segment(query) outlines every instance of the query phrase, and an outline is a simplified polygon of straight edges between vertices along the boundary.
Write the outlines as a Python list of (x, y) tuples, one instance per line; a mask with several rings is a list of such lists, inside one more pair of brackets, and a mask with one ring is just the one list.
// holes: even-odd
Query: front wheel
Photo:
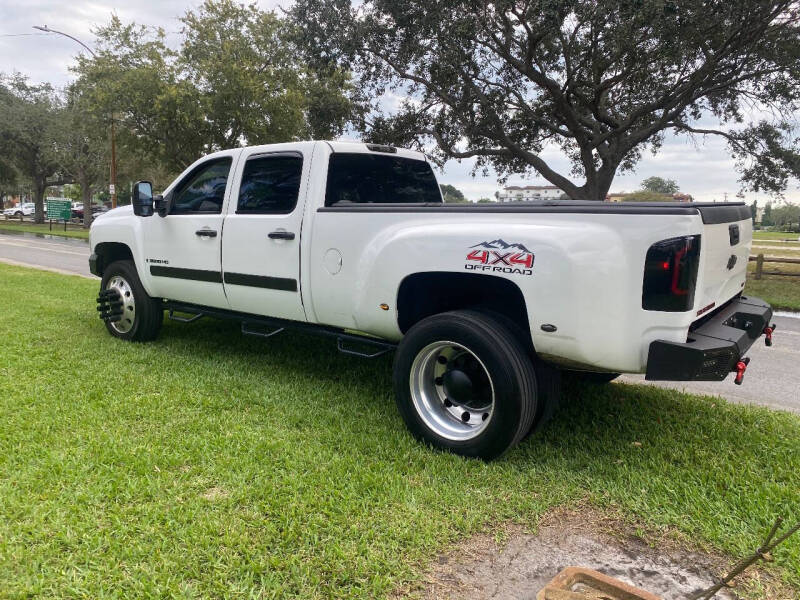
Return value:
[(101, 292), (115, 292), (113, 300), (119, 303), (118, 309), (121, 313), (116, 320), (106, 320), (106, 327), (110, 334), (121, 339), (132, 341), (148, 341), (156, 338), (161, 328), (163, 320), (163, 311), (160, 300), (152, 298), (148, 295), (141, 283), (133, 261), (129, 260), (120, 260), (112, 263), (105, 269), (101, 283)]
[(498, 457), (522, 439), (531, 428), (537, 413), (537, 391), (534, 367), (527, 352), (516, 336), (501, 321), (481, 312), (465, 310), (445, 313), (424, 319), (412, 327), (399, 345), (394, 364), (394, 386), (398, 410), (413, 435), (435, 447), (463, 455), (488, 460)]

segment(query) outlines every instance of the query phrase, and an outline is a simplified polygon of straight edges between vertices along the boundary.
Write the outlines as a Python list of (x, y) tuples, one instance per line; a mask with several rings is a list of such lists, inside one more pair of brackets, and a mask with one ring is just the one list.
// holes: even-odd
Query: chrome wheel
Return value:
[(491, 420), (494, 411), (495, 395), (492, 380), (483, 362), (465, 346), (449, 341), (433, 342), (419, 351), (412, 364), (410, 378), (411, 397), (416, 411), (427, 427), (443, 438), (456, 441), (471, 440), (484, 431)]
[(123, 303), (123, 313), (119, 320), (110, 322), (110, 325), (119, 333), (127, 333), (132, 329), (135, 321), (135, 303), (133, 291), (131, 286), (121, 275), (114, 275), (109, 280), (106, 286), (105, 290), (114, 290), (119, 293), (120, 299)]

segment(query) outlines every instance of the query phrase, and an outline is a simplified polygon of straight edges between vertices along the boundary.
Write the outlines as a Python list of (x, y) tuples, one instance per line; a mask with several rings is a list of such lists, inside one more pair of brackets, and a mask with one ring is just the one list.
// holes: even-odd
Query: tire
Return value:
[[(101, 291), (114, 288), (118, 290), (123, 301), (123, 317), (117, 322), (106, 322), (106, 328), (112, 336), (125, 340), (143, 342), (155, 339), (160, 331), (163, 320), (163, 311), (160, 299), (151, 298), (143, 288), (134, 264), (132, 260), (119, 260), (110, 264), (104, 271), (101, 283)], [(129, 318), (132, 312), (133, 318)]]
[(575, 379), (589, 383), (596, 384), (604, 384), (609, 383), (620, 376), (620, 373), (591, 372), (587, 371), (567, 371), (568, 376)]
[(534, 366), (537, 384), (537, 411), (533, 422), (528, 432), (524, 435), (523, 439), (527, 439), (531, 435), (542, 430), (552, 419), (559, 408), (561, 400), (562, 381), (561, 370), (539, 359), (536, 355), (530, 335), (525, 335), (522, 328), (512, 319), (504, 314), (497, 312), (490, 307), (479, 306), (474, 309), (500, 322), (511, 332), (515, 335), (520, 343), (525, 349)]
[(537, 389), (539, 400), (537, 413), (534, 421), (523, 439), (527, 438), (543, 429), (552, 419), (561, 405), (562, 387), (562, 373), (560, 369), (536, 359), (534, 365), (537, 382)]
[(439, 314), (422, 320), (411, 328), (400, 343), (394, 360), (394, 388), (398, 409), (408, 428), (415, 437), (437, 448), (465, 456), (490, 460), (498, 457), (521, 440), (530, 430), (537, 413), (537, 384), (534, 366), (523, 345), (512, 331), (499, 320), (479, 311), (463, 310)]

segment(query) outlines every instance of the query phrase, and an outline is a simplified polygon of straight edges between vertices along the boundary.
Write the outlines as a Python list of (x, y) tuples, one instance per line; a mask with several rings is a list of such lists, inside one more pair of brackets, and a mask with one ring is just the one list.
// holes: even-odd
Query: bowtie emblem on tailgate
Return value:
[(534, 254), (521, 243), (508, 243), (501, 239), (490, 241), (484, 241), (469, 247), (466, 257), (465, 270), (496, 272), (508, 274), (532, 275), (532, 268), (534, 261)]

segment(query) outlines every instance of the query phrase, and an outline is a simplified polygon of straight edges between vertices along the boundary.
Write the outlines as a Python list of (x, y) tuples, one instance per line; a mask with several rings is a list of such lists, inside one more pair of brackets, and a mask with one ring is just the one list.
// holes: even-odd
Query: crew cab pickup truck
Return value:
[(97, 308), (110, 334), (124, 340), (147, 341), (159, 334), (164, 314), (186, 323), (204, 316), (240, 320), (243, 332), (268, 337), (290, 327), (336, 337), (341, 351), (367, 357), (394, 351), (394, 386), (398, 410), (413, 435), (436, 447), (486, 459), (497, 457), (547, 420), (559, 400), (561, 370), (583, 373), (589, 379), (609, 381), (619, 373), (644, 373), (651, 380), (722, 380), (734, 371), (739, 384), (747, 366), (746, 351), (762, 334), (770, 344), (772, 308), (762, 300), (742, 295), (752, 236), (750, 210), (741, 203), (615, 203), (588, 201), (516, 202), (500, 204), (444, 204), (431, 166), (420, 153), (380, 145), (319, 141), (240, 148), (213, 153), (188, 167), (161, 195), (154, 196), (149, 181), (135, 184), (132, 204), (99, 216), (91, 228), (91, 271), (102, 278)]

